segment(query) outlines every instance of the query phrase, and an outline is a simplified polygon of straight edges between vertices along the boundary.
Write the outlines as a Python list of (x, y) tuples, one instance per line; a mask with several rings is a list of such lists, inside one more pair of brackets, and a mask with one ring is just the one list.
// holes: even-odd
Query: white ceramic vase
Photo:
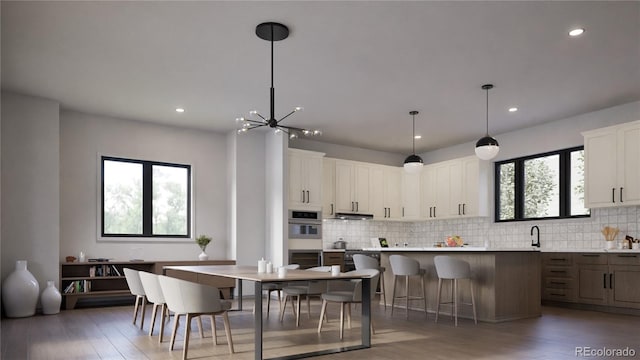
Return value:
[(198, 257), (200, 259), (198, 260), (205, 261), (209, 259), (209, 257), (203, 250), (199, 255)]
[(27, 260), (17, 260), (15, 270), (5, 280), (2, 284), (2, 298), (6, 316), (12, 318), (34, 316), (39, 294), (39, 285), (36, 279), (27, 269)]
[(60, 312), (60, 307), (62, 299), (61, 293), (59, 291), (55, 286), (53, 281), (49, 280), (51, 281), (47, 281), (47, 286), (41, 295), (42, 312), (46, 315), (52, 314), (56, 314)]

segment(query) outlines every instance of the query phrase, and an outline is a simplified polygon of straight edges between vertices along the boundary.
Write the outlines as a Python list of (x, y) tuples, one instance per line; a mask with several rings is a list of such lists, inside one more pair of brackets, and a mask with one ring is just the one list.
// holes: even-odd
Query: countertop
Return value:
[(363, 250), (368, 251), (393, 252), (539, 252), (539, 248), (492, 248), (469, 246), (464, 246), (462, 247), (401, 247), (379, 248), (363, 248)]

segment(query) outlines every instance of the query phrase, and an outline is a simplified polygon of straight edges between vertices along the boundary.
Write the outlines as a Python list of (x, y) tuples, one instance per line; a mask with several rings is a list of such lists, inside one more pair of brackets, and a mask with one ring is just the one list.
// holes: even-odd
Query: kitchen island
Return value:
[[(541, 255), (537, 248), (533, 249), (488, 249), (481, 247), (397, 248), (377, 248), (363, 249), (380, 251), (381, 266), (386, 268), (385, 277), (387, 304), (391, 305), (393, 289), (393, 274), (388, 256), (395, 254), (403, 255), (416, 259), (426, 271), (427, 308), (430, 313), (435, 313), (437, 299), (436, 299), (438, 279), (433, 260), (436, 255), (447, 255), (470, 262), (473, 277), (478, 320), (488, 322), (501, 322), (541, 316)], [(470, 289), (462, 279), (458, 290), (463, 302), (470, 302)], [(472, 318), (471, 306), (460, 305), (458, 312), (459, 317)], [(420, 287), (417, 276), (410, 282), (411, 294), (419, 295)], [(440, 321), (448, 321), (447, 317), (442, 315), (451, 313), (451, 306), (441, 305), (440, 309), (441, 313)], [(449, 301), (447, 295), (451, 293), (450, 281), (443, 283), (443, 301)], [(422, 302), (416, 301), (408, 306), (418, 310), (422, 310)], [(404, 281), (398, 281), (397, 293), (404, 294)], [(398, 301), (395, 306), (405, 307), (404, 301)], [(404, 310), (396, 308), (395, 312)]]

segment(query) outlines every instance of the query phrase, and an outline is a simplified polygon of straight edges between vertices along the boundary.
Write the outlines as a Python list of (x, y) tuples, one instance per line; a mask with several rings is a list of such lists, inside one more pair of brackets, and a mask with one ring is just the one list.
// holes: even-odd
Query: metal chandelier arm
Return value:
[(255, 124), (259, 124), (266, 125), (266, 122), (262, 121), (255, 120), (249, 119), (245, 119), (242, 121), (249, 122)]
[(283, 117), (279, 120), (276, 122), (279, 123), (288, 117), (298, 111), (296, 110), (292, 110), (292, 111)]

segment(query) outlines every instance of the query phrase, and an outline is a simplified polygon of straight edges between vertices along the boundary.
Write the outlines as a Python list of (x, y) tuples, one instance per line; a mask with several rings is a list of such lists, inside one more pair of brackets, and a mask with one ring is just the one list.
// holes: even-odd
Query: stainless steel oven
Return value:
[(289, 210), (289, 239), (322, 239), (322, 215), (321, 211), (305, 211)]

